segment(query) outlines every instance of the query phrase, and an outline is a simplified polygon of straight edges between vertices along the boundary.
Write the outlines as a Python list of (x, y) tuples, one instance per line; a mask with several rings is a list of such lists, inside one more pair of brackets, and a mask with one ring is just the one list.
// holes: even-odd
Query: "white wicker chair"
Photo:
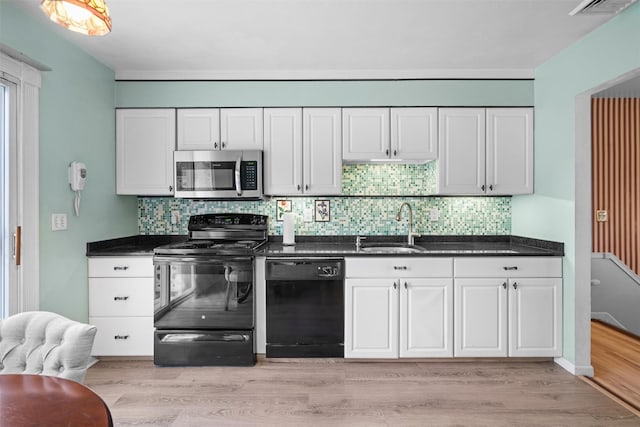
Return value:
[(54, 313), (42, 311), (35, 311), (16, 314), (0, 321), (0, 374), (39, 374), (59, 377), (72, 380), (81, 383), (92, 360), (90, 355), (97, 328), (93, 326), (74, 321)]

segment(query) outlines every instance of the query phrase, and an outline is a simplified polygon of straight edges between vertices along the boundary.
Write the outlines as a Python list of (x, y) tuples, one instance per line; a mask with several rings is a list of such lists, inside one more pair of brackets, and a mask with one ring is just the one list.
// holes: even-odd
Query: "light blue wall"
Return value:
[[(4, 1), (0, 1), (0, 42), (5, 44), (50, 67), (52, 71), (42, 73), (42, 85), (40, 93), (40, 209), (40, 309), (53, 311), (81, 321), (88, 321), (87, 270), (85, 252), (86, 242), (137, 233), (137, 202), (135, 197), (115, 196), (115, 104), (114, 73), (108, 68), (58, 36), (49, 25), (42, 25)], [(82, 194), (81, 217), (73, 216), (73, 194), (67, 181), (67, 166), (73, 159), (87, 164), (88, 174), (85, 190)], [(50, 214), (54, 212), (68, 214), (68, 231), (51, 232)]]
[(576, 286), (589, 287), (589, 283), (575, 284), (575, 185), (589, 185), (589, 183), (575, 183), (575, 103), (577, 95), (619, 76), (640, 66), (640, 4), (636, 4), (557, 55), (535, 70), (535, 195), (526, 197), (514, 197), (512, 201), (512, 230), (514, 234), (565, 242), (564, 281), (564, 358), (575, 363), (576, 346), (575, 337), (575, 304)]
[(117, 81), (116, 86), (116, 107), (240, 107), (262, 106), (273, 107), (297, 106), (533, 106), (533, 80), (393, 80), (387, 81), (192, 81), (161, 82), (157, 81)]

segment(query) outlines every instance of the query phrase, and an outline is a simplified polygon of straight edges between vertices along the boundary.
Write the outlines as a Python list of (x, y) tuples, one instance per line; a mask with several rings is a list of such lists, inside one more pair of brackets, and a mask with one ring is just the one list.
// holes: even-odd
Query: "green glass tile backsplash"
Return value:
[[(386, 235), (407, 234), (408, 212), (404, 210), (401, 222), (395, 220), (398, 209), (403, 202), (409, 202), (413, 208), (415, 232), (426, 235), (505, 235), (511, 233), (511, 197), (455, 197), (421, 196), (435, 193), (436, 174), (435, 161), (426, 164), (416, 165), (395, 164), (363, 165), (343, 165), (343, 194), (351, 197), (274, 197), (259, 201), (225, 201), (146, 197), (138, 198), (138, 221), (140, 234), (187, 234), (188, 217), (195, 214), (233, 212), (269, 215), (269, 235), (278, 235), (282, 234), (282, 222), (276, 220), (276, 205), (278, 200), (292, 200), (292, 211), (296, 216), (296, 235)], [(315, 200), (328, 200), (330, 204), (330, 221), (303, 222), (304, 209), (314, 209)], [(431, 221), (429, 212), (436, 208), (439, 214), (437, 220)], [(172, 213), (178, 212), (176, 223), (172, 225)]]

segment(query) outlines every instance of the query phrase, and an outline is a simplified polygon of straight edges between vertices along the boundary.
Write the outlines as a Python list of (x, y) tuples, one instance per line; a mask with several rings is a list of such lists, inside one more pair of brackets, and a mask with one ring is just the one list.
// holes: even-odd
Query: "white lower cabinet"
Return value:
[(497, 257), (493, 258), (456, 258), (454, 264), (454, 293), (455, 297), (454, 320), (454, 355), (460, 357), (557, 357), (562, 355), (562, 258)]
[(453, 355), (453, 303), (452, 258), (399, 258), (346, 258), (345, 304), (345, 358), (449, 357)]
[(137, 257), (101, 257), (89, 258), (89, 322), (97, 327), (97, 331), (92, 352), (93, 356), (153, 356), (153, 322), (154, 284), (154, 270), (152, 257)]

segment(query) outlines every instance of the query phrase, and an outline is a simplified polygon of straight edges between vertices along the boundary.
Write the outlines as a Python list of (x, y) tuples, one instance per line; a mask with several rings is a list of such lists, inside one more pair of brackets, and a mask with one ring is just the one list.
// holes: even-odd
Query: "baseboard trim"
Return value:
[(570, 362), (564, 358), (554, 358), (554, 362), (569, 372), (573, 375), (580, 376), (593, 377), (594, 373), (594, 369), (591, 365), (583, 366), (577, 366), (571, 362)]

